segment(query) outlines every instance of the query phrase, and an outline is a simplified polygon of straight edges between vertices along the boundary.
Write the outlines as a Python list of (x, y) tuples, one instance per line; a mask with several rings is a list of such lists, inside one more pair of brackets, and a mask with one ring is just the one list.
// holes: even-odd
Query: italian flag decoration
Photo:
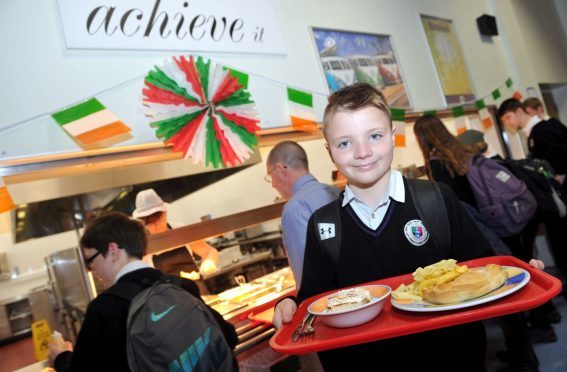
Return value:
[(452, 112), (453, 116), (455, 119), (455, 123), (457, 134), (458, 135), (459, 135), (465, 132), (467, 128), (466, 127), (466, 117), (464, 114), (464, 110), (463, 106), (457, 106), (452, 108)]
[(2, 178), (0, 176), (0, 213), (2, 213), (10, 211), (14, 209), (15, 209), (15, 205), (4, 183)]
[(482, 123), (484, 129), (486, 130), (493, 126), (494, 124), (492, 116), (486, 107), (485, 103), (486, 102), (482, 99), (475, 101), (475, 106), (478, 110), (481, 123)]
[(129, 133), (132, 129), (127, 126), (102, 104), (95, 97), (87, 101), (51, 115), (54, 120), (71, 136), (82, 146), (89, 146), (104, 140), (108, 140), (117, 136)]
[(143, 101), (148, 110), (146, 114), (152, 118), (151, 126), (155, 128), (157, 137), (163, 139), (165, 143), (173, 145), (173, 151), (183, 152), (185, 158), (191, 158), (194, 163), (202, 163), (206, 166), (210, 165), (215, 168), (235, 166), (247, 160), (258, 145), (256, 131), (260, 129), (255, 104), (245, 87), (249, 77), (244, 73), (228, 69), (202, 57), (196, 59), (192, 56), (179, 56), (165, 61), (162, 67), (156, 67), (147, 74), (143, 91)]
[(394, 143), (396, 147), (406, 147), (405, 126), (405, 109), (390, 108), (391, 115), (392, 119), (392, 124), (395, 129), (395, 141)]
[(316, 118), (313, 106), (313, 95), (309, 93), (288, 87), (287, 92), (289, 104), (289, 109), (292, 126), (298, 130), (308, 130), (308, 131), (317, 129), (316, 124)]

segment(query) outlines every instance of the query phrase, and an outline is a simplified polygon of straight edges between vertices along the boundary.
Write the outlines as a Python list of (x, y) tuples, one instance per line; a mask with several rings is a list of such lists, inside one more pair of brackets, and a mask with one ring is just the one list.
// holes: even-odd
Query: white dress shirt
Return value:
[(359, 199), (356, 196), (348, 184), (345, 187), (344, 198), (342, 204), (343, 207), (350, 203), (351, 206), (361, 221), (368, 227), (373, 230), (376, 230), (382, 222), (388, 208), (391, 199), (403, 203), (405, 202), (405, 189), (402, 175), (399, 171), (392, 169), (390, 175), (389, 183), (387, 191), (382, 197), (375, 208), (369, 206)]

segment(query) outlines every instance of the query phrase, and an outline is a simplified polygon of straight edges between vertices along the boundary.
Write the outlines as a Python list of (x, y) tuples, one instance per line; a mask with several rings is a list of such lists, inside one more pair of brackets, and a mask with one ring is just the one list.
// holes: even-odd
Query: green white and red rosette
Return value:
[(185, 159), (191, 157), (194, 163), (202, 162), (206, 166), (211, 165), (215, 168), (233, 166), (243, 163), (251, 155), (259, 143), (255, 132), (259, 130), (257, 113), (249, 92), (239, 82), (230, 70), (202, 57), (197, 58), (180, 56), (167, 60), (162, 68), (156, 67), (147, 74), (143, 91), (144, 105), (148, 107), (147, 115), (152, 118), (151, 126), (156, 128), (156, 136), (163, 139), (166, 144), (173, 144), (173, 151), (183, 151)]

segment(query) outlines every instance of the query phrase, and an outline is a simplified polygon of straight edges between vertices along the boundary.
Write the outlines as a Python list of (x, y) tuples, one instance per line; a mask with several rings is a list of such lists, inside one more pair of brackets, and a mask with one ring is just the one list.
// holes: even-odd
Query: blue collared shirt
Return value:
[(334, 200), (338, 197), (339, 191), (337, 188), (319, 182), (310, 174), (306, 174), (297, 180), (293, 187), (292, 196), (284, 206), (281, 219), (283, 234), (283, 240), (289, 263), (295, 279), (297, 289), (301, 282), (308, 221), (314, 211)]
[(356, 197), (356, 196), (352, 190), (348, 185), (346, 186), (342, 205), (343, 207), (350, 203), (352, 208), (363, 223), (372, 230), (376, 230), (380, 225), (390, 204), (391, 199), (404, 203), (405, 201), (405, 191), (402, 174), (398, 171), (392, 169), (390, 175), (388, 190), (382, 197), (375, 208), (372, 208)]

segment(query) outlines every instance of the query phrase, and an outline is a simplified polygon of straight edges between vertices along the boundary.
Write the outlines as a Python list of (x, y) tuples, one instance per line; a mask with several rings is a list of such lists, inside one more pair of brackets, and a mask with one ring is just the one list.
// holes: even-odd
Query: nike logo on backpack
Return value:
[(173, 305), (169, 307), (169, 308), (162, 312), (158, 314), (155, 314), (153, 311), (151, 314), (151, 319), (153, 322), (157, 322), (158, 321), (168, 314), (175, 306), (176, 305)]

